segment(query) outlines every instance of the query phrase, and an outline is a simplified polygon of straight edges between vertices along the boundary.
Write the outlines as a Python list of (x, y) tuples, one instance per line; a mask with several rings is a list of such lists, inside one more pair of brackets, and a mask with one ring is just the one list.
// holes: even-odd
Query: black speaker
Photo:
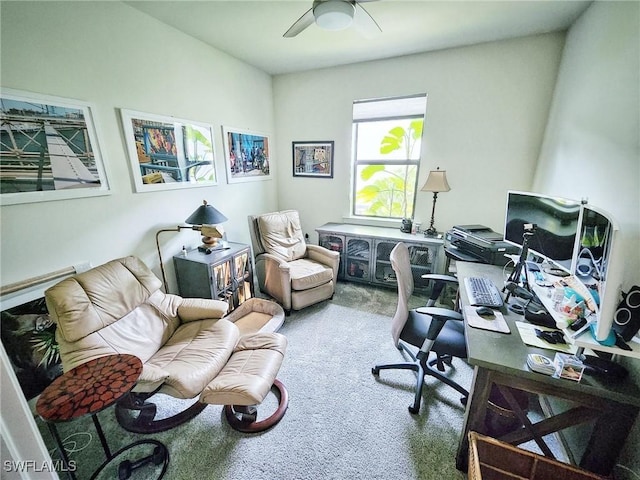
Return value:
[(640, 329), (640, 286), (634, 286), (625, 294), (623, 293), (622, 301), (620, 302), (614, 315), (614, 324), (612, 328), (622, 336), (625, 341), (629, 342)]

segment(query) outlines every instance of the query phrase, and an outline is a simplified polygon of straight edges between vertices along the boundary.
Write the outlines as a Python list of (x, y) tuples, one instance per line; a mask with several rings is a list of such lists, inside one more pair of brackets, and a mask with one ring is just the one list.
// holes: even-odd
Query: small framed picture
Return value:
[(293, 177), (306, 177), (333, 178), (333, 161), (334, 141), (319, 141), (297, 142), (292, 142), (293, 166)]

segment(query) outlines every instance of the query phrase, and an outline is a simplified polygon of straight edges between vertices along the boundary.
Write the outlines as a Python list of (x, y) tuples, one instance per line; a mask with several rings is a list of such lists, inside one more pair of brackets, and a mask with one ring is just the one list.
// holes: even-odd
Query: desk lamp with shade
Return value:
[(200, 231), (202, 235), (202, 245), (198, 246), (198, 250), (206, 253), (210, 253), (215, 250), (224, 247), (219, 241), (224, 235), (224, 229), (220, 224), (228, 220), (222, 213), (209, 204), (204, 200), (202, 205), (185, 220), (185, 223), (192, 225), (192, 229)]
[(224, 235), (223, 227), (219, 224), (228, 220), (226, 216), (203, 200), (203, 204), (196, 209), (185, 221), (186, 225), (178, 225), (177, 227), (168, 229), (162, 229), (156, 232), (156, 243), (165, 292), (168, 293), (166, 276), (163, 263), (159, 241), (159, 235), (164, 232), (178, 232), (184, 229), (188, 229), (200, 231), (202, 235), (202, 244), (198, 248), (199, 251), (209, 254), (216, 250), (225, 248), (224, 243), (219, 241)]
[(437, 169), (430, 172), (424, 185), (421, 189), (421, 191), (429, 192), (433, 192), (433, 201), (430, 225), (428, 229), (424, 233), (425, 236), (437, 236), (437, 231), (434, 226), (434, 218), (436, 202), (438, 193), (450, 191), (450, 187), (447, 181), (445, 170), (440, 171), (438, 166)]

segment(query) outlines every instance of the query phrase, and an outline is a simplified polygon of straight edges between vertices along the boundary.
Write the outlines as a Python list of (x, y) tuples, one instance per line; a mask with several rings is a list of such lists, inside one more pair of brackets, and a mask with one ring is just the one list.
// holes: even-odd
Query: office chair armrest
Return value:
[(457, 285), (458, 281), (456, 277), (448, 275), (438, 274), (424, 274), (420, 277), (433, 282), (431, 293), (428, 301), (425, 307), (433, 307), (444, 290), (445, 286), (452, 283)]
[(420, 307), (415, 309), (418, 313), (425, 314), (445, 320), (453, 320), (462, 321), (464, 317), (460, 313), (450, 309), (437, 307)]
[(450, 275), (436, 274), (424, 274), (420, 277), (427, 280), (440, 281), (457, 283), (458, 279), (455, 277)]
[(463, 321), (463, 316), (459, 313), (449, 309), (436, 307), (421, 307), (414, 310), (417, 311), (416, 312), (429, 315), (432, 319), (425, 339), (417, 354), (417, 358), (421, 360), (428, 358), (429, 353), (437, 337), (444, 326), (447, 320), (454, 320)]

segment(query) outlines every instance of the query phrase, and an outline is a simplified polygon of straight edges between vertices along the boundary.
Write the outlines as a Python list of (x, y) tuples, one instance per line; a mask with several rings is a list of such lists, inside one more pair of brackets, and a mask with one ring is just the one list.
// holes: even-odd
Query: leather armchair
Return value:
[[(285, 314), (277, 304), (259, 299), (251, 299), (226, 317), (228, 305), (224, 301), (195, 298), (184, 298), (161, 291), (162, 282), (136, 257), (127, 257), (112, 261), (60, 282), (46, 291), (45, 296), (49, 313), (57, 325), (56, 334), (64, 370), (69, 370), (94, 358), (117, 353), (136, 355), (143, 362), (143, 370), (133, 391), (116, 405), (116, 416), (123, 427), (131, 431), (145, 433), (162, 431), (190, 420), (209, 404), (225, 405), (227, 417), (234, 428), (244, 431), (252, 431), (256, 404), (261, 403), (271, 389), (280, 400), (278, 409), (262, 429), (269, 428), (285, 414), (287, 396), (284, 387), (275, 378), (282, 363), (287, 343), (285, 336), (274, 332), (282, 323)], [(156, 419), (156, 406), (146, 400), (158, 392), (180, 399), (191, 399), (199, 396), (198, 400), (184, 411), (168, 418)]]
[(253, 216), (249, 216), (249, 226), (255, 261), (255, 268), (260, 291), (269, 295), (281, 304), (287, 315), (292, 310), (299, 310), (308, 306), (333, 297), (339, 264), (339, 253), (317, 245), (306, 244), (302, 231), (298, 212), (293, 209)]

